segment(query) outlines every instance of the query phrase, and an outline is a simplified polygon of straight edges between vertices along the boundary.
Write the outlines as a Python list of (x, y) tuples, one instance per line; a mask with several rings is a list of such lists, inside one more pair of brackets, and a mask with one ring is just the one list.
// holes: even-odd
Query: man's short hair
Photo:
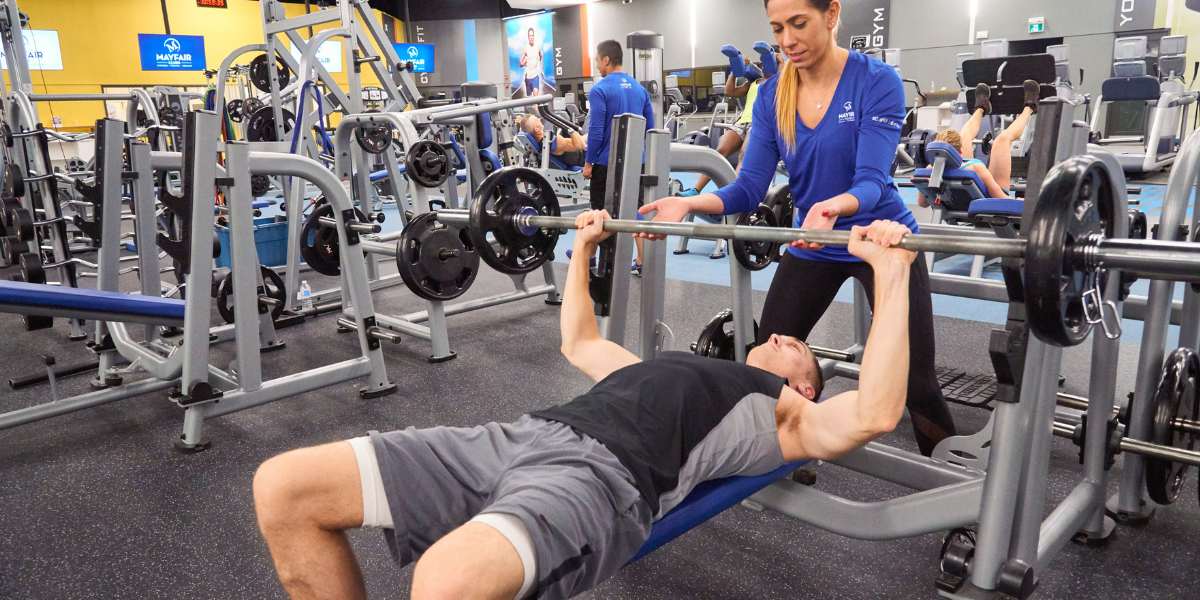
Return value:
[(598, 59), (603, 57), (607, 57), (612, 65), (623, 65), (623, 51), (621, 46), (616, 40), (606, 40), (598, 43), (596, 54)]

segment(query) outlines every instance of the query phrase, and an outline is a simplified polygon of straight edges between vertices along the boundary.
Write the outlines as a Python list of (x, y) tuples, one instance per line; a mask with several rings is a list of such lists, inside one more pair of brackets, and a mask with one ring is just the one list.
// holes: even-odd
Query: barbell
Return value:
[[(1026, 239), (1009, 239), (917, 234), (906, 236), (897, 246), (910, 251), (982, 255), (1023, 260), (1025, 300), (1031, 330), (1043, 341), (1059, 346), (1073, 346), (1083, 342), (1095, 324), (1101, 324), (1109, 337), (1119, 336), (1119, 316), (1114, 305), (1104, 302), (1101, 288), (1107, 271), (1117, 269), (1153, 279), (1200, 282), (1200, 243), (1113, 238), (1115, 218), (1125, 218), (1125, 211), (1119, 211), (1107, 166), (1097, 158), (1084, 155), (1065, 160), (1049, 172), (1026, 230)], [(479, 185), (471, 210), (436, 210), (438, 221), (465, 227), (482, 260), (499, 271), (510, 274), (529, 273), (550, 260), (560, 232), (576, 228), (574, 218), (562, 216), (554, 189), (539, 172), (523, 167), (507, 167), (493, 172)], [(604, 222), (603, 230), (616, 233), (643, 233), (783, 244), (798, 241), (838, 246), (849, 245), (850, 232), (722, 224), (653, 222), (614, 219)]]

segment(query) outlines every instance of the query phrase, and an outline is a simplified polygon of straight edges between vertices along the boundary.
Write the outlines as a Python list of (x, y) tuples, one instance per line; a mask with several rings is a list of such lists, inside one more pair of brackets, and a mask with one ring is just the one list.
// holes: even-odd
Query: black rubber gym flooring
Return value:
[[(283, 596), (254, 520), (250, 485), (256, 465), (278, 452), (382, 430), (514, 419), (526, 411), (561, 402), (586, 389), (588, 382), (558, 355), (557, 310), (533, 299), (451, 318), (451, 337), (459, 359), (443, 364), (427, 364), (428, 343), (414, 338), (387, 350), (388, 371), (401, 390), (393, 397), (360, 401), (353, 382), (208, 421), (207, 433), (214, 445), (204, 453), (183, 456), (172, 449), (183, 413), (159, 393), (0, 432), (0, 598), (277, 598)], [(933, 598), (940, 538), (937, 534), (890, 542), (851, 541), (770, 512), (755, 512), (739, 505), (641, 561), (585, 598)], [(1040, 582), (1040, 598), (1195, 598), (1200, 522), (1193, 472), (1178, 503), (1164, 509), (1144, 528), (1120, 528), (1112, 543), (1099, 549), (1069, 544)], [(353, 336), (337, 334), (332, 315), (281, 331), (289, 347), (264, 357), (266, 376), (276, 376), (349, 357), (357, 350)], [(52, 352), (62, 365), (89, 358), (84, 346), (66, 341), (62, 323), (50, 332), (25, 333), (15, 315), (0, 315), (0, 381), (42, 369), (39, 355)], [(711, 315), (729, 304), (728, 288), (670, 281), (667, 313), (677, 349), (685, 349)], [(972, 373), (990, 373), (986, 352), (989, 325), (941, 318), (937, 322), (939, 364)], [(378, 531), (351, 534), (372, 597), (406, 597), (411, 570), (395, 568)], [(818, 487), (855, 500), (879, 500), (906, 493), (903, 489), (831, 466), (818, 468)], [(1077, 451), (1069, 441), (1056, 438), (1049, 481), (1051, 502), (1061, 500), (1077, 478)], [(840, 347), (849, 339), (849, 305), (835, 305), (812, 337), (815, 343)], [(1063, 369), (1069, 392), (1086, 393), (1087, 345), (1069, 352)], [(0, 387), (0, 411), (49, 400), (47, 386), (16, 391)], [(376, 294), (379, 309), (407, 313), (424, 307), (400, 287)], [(467, 298), (511, 289), (508, 278), (485, 269)], [(1126, 344), (1121, 355), (1119, 394), (1132, 389), (1136, 347)], [(985, 411), (953, 406), (962, 430), (976, 430), (988, 419)], [(886, 441), (913, 450), (907, 420)], [(86, 376), (62, 381), (64, 394), (85, 392)], [(853, 383), (834, 380), (828, 391), (833, 394)], [(227, 347), (214, 354), (228, 361)]]

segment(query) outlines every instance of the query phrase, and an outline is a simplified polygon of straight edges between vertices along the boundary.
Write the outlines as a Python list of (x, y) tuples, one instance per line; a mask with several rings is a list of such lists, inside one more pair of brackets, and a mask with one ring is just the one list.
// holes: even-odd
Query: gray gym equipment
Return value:
[[(1187, 115), (1189, 107), (1196, 102), (1198, 93), (1186, 90), (1182, 82), (1187, 36), (1169, 36), (1162, 38), (1160, 45), (1158, 92), (1156, 96), (1138, 95), (1132, 99), (1119, 98), (1121, 102), (1138, 106), (1146, 112), (1140, 132), (1130, 136), (1126, 131), (1115, 132), (1110, 125), (1113, 101), (1103, 95), (1098, 95), (1090, 126), (1093, 131), (1107, 133), (1096, 141), (1116, 155), (1127, 173), (1144, 173), (1155, 172), (1168, 167), (1174, 162), (1178, 148), (1187, 136)], [(1148, 41), (1146, 35), (1115, 39), (1114, 49), (1113, 78), (1105, 82), (1106, 87), (1112, 86), (1114, 92), (1130, 88), (1131, 82), (1149, 82), (1151, 87), (1155, 80), (1148, 75)]]
[[(334, 145), (337, 150), (335, 173), (337, 178), (347, 182), (355, 170), (362, 171), (362, 164), (355, 161), (353, 132), (357, 127), (388, 122), (395, 129), (401, 146), (408, 148), (421, 139), (418, 128), (425, 129), (435, 126), (460, 125), (468, 132), (464, 144), (475, 144), (477, 133), (472, 132), (481, 114), (504, 112), (523, 107), (548, 104), (551, 96), (533, 96), (509, 100), (482, 99), (456, 104), (399, 112), (390, 112), (350, 115), (341, 120), (334, 135)], [(431, 341), (432, 350), (430, 360), (436, 362), (447, 360), (455, 356), (450, 347), (446, 320), (448, 316), (544, 295), (546, 303), (557, 304), (561, 297), (551, 262), (541, 266), (545, 284), (530, 286), (526, 280), (527, 275), (511, 275), (515, 291), (449, 304), (439, 301), (429, 301), (427, 310), (396, 316), (376, 315), (378, 326)], [(396, 257), (395, 241), (400, 234), (363, 235), (363, 247), (370, 257)], [(409, 191), (417, 214), (430, 211), (430, 190), (414, 184)], [(400, 277), (396, 275), (373, 280), (372, 289), (402, 284)], [(314, 293), (314, 301), (320, 301), (337, 294), (337, 289)], [(350, 317), (358, 310), (352, 305), (343, 305), (343, 311)]]

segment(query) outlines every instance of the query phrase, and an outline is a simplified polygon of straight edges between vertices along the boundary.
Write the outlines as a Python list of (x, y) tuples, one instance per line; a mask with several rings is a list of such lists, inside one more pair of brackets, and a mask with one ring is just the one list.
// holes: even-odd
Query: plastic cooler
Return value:
[[(279, 266), (286, 264), (286, 248), (288, 232), (287, 222), (276, 222), (273, 217), (264, 217), (255, 219), (254, 231), (253, 235), (259, 260), (263, 266)], [(220, 255), (214, 260), (217, 267), (227, 268), (231, 267), (230, 254), (230, 237), (228, 228), (217, 225), (216, 230), (221, 246)]]

